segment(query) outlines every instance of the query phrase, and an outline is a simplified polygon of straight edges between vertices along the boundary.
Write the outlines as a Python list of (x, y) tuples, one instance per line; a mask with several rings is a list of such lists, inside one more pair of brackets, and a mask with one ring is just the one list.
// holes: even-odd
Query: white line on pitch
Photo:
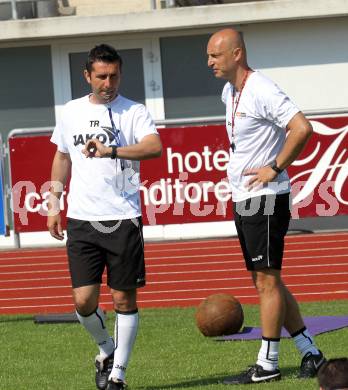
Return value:
[[(246, 289), (254, 289), (254, 285), (246, 286), (236, 286), (233, 285), (225, 287), (220, 286), (208, 288), (197, 288), (193, 287), (189, 289), (164, 290), (148, 291), (140, 291), (139, 294), (140, 296), (144, 294), (150, 294), (173, 293), (190, 292), (211, 290), (212, 291), (218, 289), (231, 289), (235, 290)], [(71, 286), (54, 286), (50, 287), (25, 288), (11, 289), (1, 289), (0, 292), (17, 291), (19, 292), (24, 291), (29, 291), (48, 290), (53, 288), (56, 289), (67, 289), (71, 290)], [(347, 282), (330, 282), (328, 283), (314, 283), (300, 284), (287, 284), (288, 287), (317, 286), (321, 286), (338, 285), (342, 284), (346, 286)], [(1, 298), (0, 300), (4, 300), (27, 299), (37, 299), (49, 297), (53, 299), (54, 298), (59, 298), (59, 296), (46, 295), (48, 296), (32, 297), (27, 297), (23, 298), (19, 297), (15, 298)], [(70, 293), (69, 295), (60, 297), (71, 297)]]
[[(196, 250), (202, 250), (202, 251), (206, 250), (219, 249), (224, 248), (222, 249), (240, 248), (240, 245), (238, 243), (235, 245), (222, 245), (218, 246), (194, 247), (173, 248), (167, 249), (146, 249), (146, 243), (145, 246), (145, 253), (160, 252), (184, 252)], [(317, 244), (336, 243), (347, 243), (347, 240), (325, 240), (318, 242), (319, 241), (314, 241), (292, 242), (287, 242), (286, 245), (303, 245), (314, 244), (319, 245)]]
[[(144, 291), (139, 293), (139, 296), (147, 294), (165, 294), (163, 293), (174, 294), (188, 292), (192, 293), (204, 291), (228, 290), (246, 290), (250, 289), (254, 290), (254, 286), (243, 286), (239, 287), (231, 286), (229, 287), (207, 288), (195, 288), (189, 289), (171, 290), (149, 291)], [(51, 296), (16, 297), (6, 298), (0, 298), (0, 301), (5, 301), (9, 300), (14, 301), (35, 300), (44, 299), (60, 299), (71, 298), (70, 293), (69, 295)], [(300, 287), (305, 286), (338, 285), (342, 284), (346, 285), (346, 282), (340, 282), (338, 283), (327, 283), (323, 284), (319, 283), (297, 284), (288, 284), (287, 287)], [(109, 294), (102, 293), (101, 296), (109, 296)], [(348, 290), (343, 290), (339, 292), (348, 292)], [(332, 291), (326, 291), (329, 295)]]
[(0, 278), (0, 284), (3, 283), (13, 283), (15, 280), (16, 284), (18, 282), (39, 281), (58, 280), (70, 280), (70, 276), (65, 276), (61, 277), (51, 277), (45, 278), (47, 277), (37, 278), (32, 278), (18, 279), (12, 280), (14, 279), (5, 280), (1, 280)]
[[(183, 283), (207, 282), (217, 282), (215, 281), (222, 282), (234, 280), (249, 280), (252, 278), (249, 276), (241, 276), (239, 277), (222, 278), (204, 279), (198, 279), (180, 280), (176, 280), (154, 281), (147, 281), (146, 283), (147, 285), (154, 284), (163, 284), (176, 283), (174, 284)], [(325, 277), (339, 275), (339, 276), (344, 275), (348, 275), (348, 272), (339, 272), (337, 273), (332, 273), (328, 274), (328, 273), (305, 274), (301, 275), (297, 274), (286, 274), (285, 273), (284, 278), (295, 277), (310, 277), (310, 278), (314, 276), (327, 276)]]
[[(291, 242), (300, 238), (309, 238), (308, 234), (304, 234), (290, 235), (286, 236), (287, 244), (294, 245), (310, 243), (318, 244), (334, 242), (346, 242), (346, 240), (338, 240), (335, 238), (342, 236), (348, 236), (348, 232), (336, 232), (332, 233), (315, 233), (310, 235), (310, 238), (318, 238), (323, 237), (323, 240), (309, 241), (299, 241)], [(184, 250), (190, 248), (186, 248), (186, 245), (198, 244), (203, 243), (213, 243), (215, 244), (221, 242), (238, 242), (238, 237), (229, 237), (231, 238), (217, 239), (198, 240), (182, 241), (162, 242), (151, 243), (149, 242), (145, 243), (145, 248), (169, 246), (169, 248), (164, 250), (172, 251), (175, 250), (180, 250), (180, 248), (172, 248), (179, 245), (183, 245)], [(26, 257), (20, 256), (15, 257), (12, 259), (38, 258), (45, 257), (61, 257), (61, 255), (66, 255), (66, 251), (65, 248), (56, 247), (58, 248), (41, 248), (30, 250), (26, 250), (21, 252), (15, 251), (0, 251), (0, 258), (2, 253), (5, 254), (12, 254), (15, 252), (19, 254), (35, 253), (39, 253), (42, 251), (49, 252), (46, 256), (30, 256)], [(55, 253), (62, 252), (62, 254), (54, 255), (48, 254), (51, 252)], [(235, 246), (239, 248), (239, 244)], [(328, 239), (332, 237), (332, 240)], [(199, 249), (203, 249), (200, 246)], [(152, 248), (147, 250), (153, 250)], [(231, 247), (230, 245), (227, 247)]]
[[(183, 252), (187, 251), (200, 250), (205, 251), (203, 250), (221, 249), (221, 248), (225, 249), (240, 248), (239, 244), (235, 245), (222, 245), (218, 246), (196, 247), (170, 248), (171, 249), (150, 249), (146, 250), (146, 244), (145, 247), (145, 252)], [(66, 257), (65, 251), (62, 251), (62, 254), (51, 255), (51, 254), (44, 255), (30, 256), (17, 256), (4, 258), (0, 258), (0, 262), (8, 260), (24, 260), (29, 259), (52, 258), (57, 258)], [(287, 245), (296, 245), (305, 244), (303, 245), (311, 244), (336, 243), (347, 243), (347, 240), (323, 240), (319, 242), (317, 241), (291, 242), (288, 242)], [(34, 253), (38, 251), (29, 251), (23, 253)], [(344, 249), (342, 248), (325, 248), (328, 249)], [(297, 251), (305, 250), (307, 249), (300, 249)], [(13, 253), (11, 252), (5, 252), (8, 253)]]
[(4, 291), (17, 291), (34, 290), (45, 290), (54, 289), (69, 288), (70, 290), (72, 289), (71, 285), (61, 285), (59, 286), (44, 286), (26, 287), (8, 288), (0, 288), (0, 293)]
[[(164, 272), (152, 272), (146, 274), (148, 275), (157, 275), (180, 274), (197, 273), (218, 272), (222, 272), (241, 271), (245, 271), (245, 267), (241, 268), (233, 268), (214, 270), (216, 269), (204, 270), (197, 270), (193, 271), (187, 270), (178, 271)], [(331, 266), (329, 267), (338, 266), (344, 266), (348, 265), (348, 263), (331, 263), (327, 264), (312, 264), (298, 265), (284, 266), (283, 269), (294, 268), (306, 268), (310, 267), (311, 268), (318, 267)], [(67, 268), (62, 270), (44, 270), (30, 271), (30, 274), (38, 273), (42, 273), (46, 274), (48, 273), (63, 272), (68, 273)], [(11, 275), (24, 274), (28, 274), (28, 271), (17, 271), (15, 272), (1, 272), (0, 275)]]
[[(72, 304), (51, 304), (39, 305), (17, 306), (12, 306), (2, 307), (1, 310), (14, 309), (23, 309), (36, 308), (59, 307), (57, 308), (66, 307), (71, 307), (73, 311), (75, 306), (71, 303)], [(196, 301), (205, 299), (207, 297), (203, 296), (196, 298), (176, 298), (170, 299), (142, 300), (138, 300), (138, 303), (165, 302), (186, 301)], [(294, 293), (295, 296), (304, 295), (308, 296), (309, 295), (327, 295), (329, 292), (313, 292), (309, 293)], [(239, 299), (246, 298), (258, 298), (258, 295), (239, 295), (235, 297)], [(346, 291), (336, 291), (334, 292), (330, 292), (331, 295), (335, 295), (339, 294), (346, 293)], [(105, 302), (101, 301), (100, 304), (103, 305), (109, 305), (111, 302)]]
[[(157, 247), (166, 246), (172, 247), (176, 245), (192, 245), (192, 243), (196, 244), (203, 243), (208, 243), (227, 242), (237, 240), (239, 239), (236, 236), (222, 239), (193, 240), (187, 241), (176, 241), (168, 242), (159, 243), (161, 242), (153, 243), (146, 243), (145, 246), (153, 246)], [(338, 236), (348, 236), (348, 232), (335, 232), (331, 234), (329, 233), (318, 233), (310, 234), (311, 238), (318, 237), (322, 237), (326, 238), (331, 237), (335, 238)], [(288, 240), (295, 240), (299, 238), (308, 238), (308, 234), (297, 234), (297, 236), (289, 235), (285, 238)]]
[(19, 306), (13, 306), (1, 307), (1, 310), (6, 309), (24, 309), (35, 308), (39, 308), (44, 307), (42, 308), (53, 307), (59, 307), (57, 308), (64, 307), (72, 307), (73, 311), (74, 309), (75, 311), (73, 303), (69, 304), (53, 304), (37, 305)]
[(341, 291), (323, 292), (312, 292), (300, 293), (302, 292), (296, 293), (292, 293), (296, 296), (305, 295), (316, 295), (333, 294), (343, 294), (347, 293), (348, 295), (348, 290), (341, 290)]
[[(246, 279), (250, 279), (250, 276), (242, 276), (238, 277), (224, 278), (202, 279), (176, 280), (172, 281), (169, 280), (165, 281), (148, 281), (147, 284), (155, 284), (176, 283), (180, 283), (203, 282), (222, 281), (233, 280)], [(324, 273), (296, 274), (283, 274), (284, 278), (295, 277), (303, 277), (324, 276), (347, 275), (348, 272), (332, 272), (328, 273)], [(38, 278), (34, 278), (16, 279), (16, 282), (40, 281), (59, 280), (66, 280), (70, 281), (70, 276), (64, 277), (58, 277)], [(8, 280), (0, 280), (0, 284), (3, 283), (13, 283), (13, 278)]]
[[(183, 301), (202, 300), (206, 298), (206, 296), (201, 296), (203, 297), (189, 298), (181, 298), (161, 299), (142, 300), (138, 300), (139, 303), (163, 302)], [(298, 294), (294, 293), (295, 296), (302, 295), (326, 295), (329, 293), (325, 292), (319, 292), (317, 293), (302, 293)], [(239, 294), (235, 296), (239, 299), (244, 298), (258, 298), (258, 295), (239, 295)], [(338, 291), (334, 292), (330, 292), (330, 294), (342, 294), (342, 292)]]
[[(24, 257), (20, 256), (3, 258), (0, 258), (0, 261), (13, 260), (24, 260), (22, 261), (29, 259), (38, 259), (57, 258), (66, 258), (66, 254), (63, 255), (65, 256), (59, 255), (48, 255), (30, 256)], [(1, 253), (0, 251), (0, 255), (1, 257)]]
[(0, 298), (0, 301), (4, 301), (9, 300), (13, 301), (18, 300), (28, 300), (51, 299), (62, 299), (67, 298), (72, 299), (71, 294), (70, 295), (52, 296), (48, 296), (30, 297), (18, 297), (4, 298)]
[(65, 247), (48, 249), (43, 247), (39, 247), (36, 249), (26, 250), (22, 250), (24, 251), (13, 249), (15, 250), (8, 250), (4, 251), (0, 250), (0, 254), (22, 254), (35, 253), (48, 252), (48, 256), (51, 252), (55, 253), (60, 252), (66, 253), (66, 249)]
[[(11, 288), (1, 288), (0, 292), (7, 291), (12, 291), (35, 290), (43, 290), (56, 289), (67, 288), (71, 289), (71, 285), (66, 285), (64, 286), (43, 286)], [(140, 290), (138, 294), (156, 294), (174, 292), (201, 291), (202, 290), (213, 290), (217, 288), (220, 289), (221, 287), (198, 289), (194, 287), (190, 289), (170, 290), (144, 291)], [(290, 284), (289, 283), (285, 284), (289, 287), (308, 286), (323, 286), (332, 285), (347, 284), (347, 282), (326, 282), (324, 283), (304, 283), (298, 284), (294, 283)], [(216, 281), (228, 281), (244, 279), (251, 279), (250, 278), (243, 278), (230, 278), (209, 280), (209, 282)], [(250, 288), (254, 288), (254, 286), (231, 286), (227, 288), (237, 289)], [(195, 280), (190, 282), (207, 282), (206, 278), (201, 280)], [(107, 287), (106, 284), (102, 284), (101, 288)], [(161, 282), (169, 284), (173, 282), (166, 281), (168, 282)], [(155, 282), (152, 283), (146, 284), (159, 284)], [(176, 283), (180, 282), (180, 281), (176, 281)], [(187, 281), (181, 281), (183, 282), (189, 282)]]
[[(201, 262), (181, 263), (171, 263), (151, 264), (147, 265), (147, 268), (152, 267), (150, 268), (157, 267), (178, 266), (202, 265), (219, 264), (226, 264), (230, 263), (232, 264), (239, 263), (243, 263), (244, 265), (244, 259), (240, 259), (242, 260), (218, 261)], [(336, 257), (339, 258), (344, 257), (348, 257), (348, 254), (344, 254), (340, 255), (323, 255), (315, 256), (315, 258), (332, 258)], [(313, 256), (303, 256), (294, 258), (288, 257), (284, 257), (283, 261), (288, 260), (294, 260), (309, 259), (313, 259)]]
[[(230, 289), (235, 290), (250, 289), (254, 289), (256, 288), (252, 285), (248, 286), (232, 286), (222, 287), (200, 288), (183, 289), (173, 290), (169, 290), (147, 291), (141, 291), (139, 292), (139, 296), (143, 295), (144, 294), (150, 294), (173, 293), (190, 292), (203, 291), (213, 291), (217, 289)], [(318, 286), (341, 285), (339, 284), (345, 285), (348, 283), (344, 282), (330, 282), (328, 283), (317, 283), (295, 284), (287, 284), (287, 287), (292, 287), (313, 286)], [(329, 290), (328, 293), (330, 292)]]
[[(175, 256), (147, 257), (147, 261), (152, 260), (158, 260), (171, 259), (192, 258), (212, 257), (225, 256), (242, 256), (242, 252), (234, 253), (230, 253), (226, 252), (228, 253), (210, 254), (205, 254), (189, 255)], [(311, 249), (300, 249), (286, 250), (285, 249), (284, 254), (290, 253), (307, 252), (330, 251), (340, 250), (344, 249), (348, 249), (348, 244), (347, 247), (326, 248), (322, 248), (318, 249), (319, 248)]]
[[(194, 258), (208, 257), (231, 256), (241, 256), (242, 254), (240, 251), (236, 253), (225, 252), (227, 253), (213, 254), (198, 254), (194, 255), (170, 256), (159, 256), (154, 257), (148, 256), (146, 261), (158, 260), (171, 259)], [(286, 249), (284, 252), (285, 256), (287, 253), (310, 252), (314, 252), (319, 250), (322, 251), (333, 251), (337, 250), (348, 249), (348, 244), (347, 246), (343, 246), (332, 248), (313, 248), (305, 249), (307, 248), (299, 249)], [(9, 260), (14, 260), (19, 261), (17, 260), (25, 261), (28, 259), (36, 259), (58, 258), (62, 258), (61, 255), (52, 255), (50, 256), (39, 256), (17, 257), (11, 257), (0, 259), (0, 262), (5, 262)], [(64, 262), (56, 263), (38, 263), (38, 265), (49, 264), (55, 265), (56, 264), (67, 264), (66, 256), (62, 256), (66, 260)], [(0, 265), (0, 267), (11, 266), (13, 265)], [(32, 265), (30, 264), (25, 264), (22, 266), (28, 265)], [(17, 264), (13, 266), (17, 266)], [(170, 250), (167, 251), (171, 252)]]
[(11, 267), (24, 267), (28, 266), (29, 267), (38, 266), (42, 266), (59, 265), (67, 265), (67, 263), (65, 262), (56, 262), (52, 263), (39, 263), (21, 264), (16, 264), (0, 265), (0, 268)]
[[(227, 269), (221, 269), (217, 270), (213, 269), (209, 270), (200, 270), (192, 271), (188, 270), (169, 272), (152, 272), (146, 274), (148, 275), (159, 275), (180, 274), (187, 274), (206, 273), (221, 272), (246, 271), (245, 268), (229, 268)], [(283, 269), (305, 268), (311, 267), (310, 268), (318, 267), (331, 266), (329, 267), (338, 266), (347, 266), (348, 264), (348, 263), (342, 263), (334, 264), (330, 263), (332, 264), (318, 264), (298, 265), (284, 266)]]
[[(225, 264), (244, 263), (243, 259), (238, 260), (229, 260), (213, 261), (182, 263), (171, 263), (151, 264), (147, 264), (147, 267), (156, 267), (179, 266), (201, 265), (220, 264)], [(13, 267), (28, 267), (41, 266), (62, 265), (66, 265), (66, 262), (57, 262), (53, 263), (38, 263), (22, 264), (18, 264), (0, 265), (0, 268)], [(318, 255), (314, 258), (335, 258), (348, 257), (348, 254), (339, 254), (337, 255)], [(313, 256), (290, 257), (285, 256), (283, 261), (289, 260), (313, 259)], [(203, 255), (198, 257), (205, 257)], [(224, 256), (222, 255), (215, 255), (218, 256)]]
[[(15, 274), (13, 275), (20, 274), (26, 274), (31, 273), (29, 274), (40, 273), (44, 273), (42, 274), (51, 273), (60, 272), (64, 272), (68, 273), (68, 269), (66, 268), (67, 269), (51, 270), (45, 270), (29, 271), (25, 271), (7, 272), (0, 272), (0, 275), (8, 275)], [(14, 281), (16, 281), (15, 279)]]

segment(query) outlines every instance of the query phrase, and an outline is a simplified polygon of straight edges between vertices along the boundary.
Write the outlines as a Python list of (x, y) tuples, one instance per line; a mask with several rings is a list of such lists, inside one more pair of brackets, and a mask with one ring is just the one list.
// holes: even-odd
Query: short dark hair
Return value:
[(324, 363), (320, 369), (318, 373), (318, 381), (320, 386), (325, 390), (331, 390), (348, 388), (348, 358), (342, 357), (344, 358), (339, 358), (331, 359)]
[(118, 62), (121, 70), (123, 62), (121, 57), (118, 53), (112, 46), (105, 44), (100, 44), (91, 49), (89, 53), (88, 54), (86, 65), (86, 69), (90, 74), (91, 72), (93, 63), (99, 61), (109, 63), (113, 63)]

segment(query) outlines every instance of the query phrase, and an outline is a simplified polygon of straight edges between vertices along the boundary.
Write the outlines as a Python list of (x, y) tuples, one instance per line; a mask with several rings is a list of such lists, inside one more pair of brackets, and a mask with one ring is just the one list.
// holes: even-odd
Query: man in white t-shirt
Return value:
[[(161, 142), (153, 122), (145, 106), (118, 95), (121, 77), (122, 59), (113, 47), (104, 44), (94, 47), (89, 53), (84, 75), (92, 90), (92, 94), (66, 103), (50, 140), (58, 146), (53, 160), (51, 178), (52, 182), (48, 220), (48, 228), (52, 236), (61, 241), (64, 237), (61, 224), (59, 200), (67, 178), (71, 174), (68, 204), (67, 247), (76, 313), (79, 320), (98, 345), (100, 353), (95, 357), (97, 389), (120, 390), (125, 388), (125, 372), (138, 329), (138, 313), (136, 291), (145, 284), (144, 246), (142, 232), (141, 209), (139, 191), (139, 161), (161, 156)], [(107, 270), (107, 283), (110, 288), (116, 314), (114, 339), (108, 334), (103, 311), (99, 306), (100, 287), (105, 266)]]
[(239, 239), (247, 267), (250, 272), (260, 300), (260, 311), (262, 334), (262, 342), (256, 364), (246, 371), (226, 379), (225, 384), (243, 384), (265, 382), (281, 379), (281, 375), (278, 365), (278, 355), (281, 329), (283, 325), (292, 336), (298, 349), (302, 355), (302, 359), (299, 377), (306, 378), (315, 376), (319, 368), (326, 360), (317, 348), (302, 319), (297, 302), (282, 281), (281, 272), (284, 244), (284, 237), (287, 231), (290, 218), (289, 196), (290, 190), (289, 178), (285, 170), (296, 158), (304, 147), (312, 132), (312, 127), (306, 118), (277, 85), (258, 71), (254, 71), (248, 67), (245, 45), (242, 37), (235, 29), (224, 29), (212, 35), (207, 45), (208, 65), (213, 71), (215, 76), (228, 80), (223, 90), (222, 99), (226, 106), (226, 126), (230, 143), (230, 159), (228, 167), (228, 176), (232, 191), (234, 217)]

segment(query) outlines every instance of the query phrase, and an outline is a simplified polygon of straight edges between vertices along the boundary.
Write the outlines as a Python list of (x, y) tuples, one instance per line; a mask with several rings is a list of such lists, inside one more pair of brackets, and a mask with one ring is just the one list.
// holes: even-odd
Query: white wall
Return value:
[(348, 112), (348, 18), (328, 18), (327, 19), (284, 22), (277, 22), (242, 26), (247, 46), (249, 62), (251, 66), (261, 70), (275, 80), (294, 100), (302, 110), (325, 110), (346, 108)]

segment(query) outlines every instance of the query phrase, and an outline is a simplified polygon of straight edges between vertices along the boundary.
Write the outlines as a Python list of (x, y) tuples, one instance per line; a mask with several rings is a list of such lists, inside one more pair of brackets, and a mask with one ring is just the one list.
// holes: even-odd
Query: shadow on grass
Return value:
[(280, 367), (280, 369), (282, 376), (283, 379), (298, 379), (297, 376), (299, 373), (299, 366), (292, 366), (290, 367)]
[(29, 317), (25, 316), (21, 317), (22, 316), (17, 317), (3, 318), (0, 316), (0, 324), (3, 323), (20, 322), (29, 321), (33, 322), (34, 321), (34, 317)]
[(222, 376), (211, 376), (208, 378), (200, 378), (195, 380), (183, 381), (182, 382), (163, 385), (154, 386), (152, 385), (150, 386), (138, 387), (138, 389), (145, 390), (157, 390), (174, 389), (178, 389), (199, 386), (206, 386), (214, 384), (218, 384), (222, 382), (228, 375), (226, 374)]
[[(236, 375), (240, 372), (232, 372), (218, 375), (213, 375), (207, 378), (201, 378), (194, 380), (183, 381), (181, 382), (163, 385), (153, 386), (155, 385), (137, 387), (137, 389), (142, 390), (154, 390), (177, 389), (182, 389), (191, 387), (202, 386), (207, 386), (217, 384), (222, 384), (223, 380), (230, 376)], [(296, 379), (298, 372), (299, 368), (296, 366), (292, 367), (286, 367), (281, 369), (282, 377), (284, 380), (289, 379)]]

